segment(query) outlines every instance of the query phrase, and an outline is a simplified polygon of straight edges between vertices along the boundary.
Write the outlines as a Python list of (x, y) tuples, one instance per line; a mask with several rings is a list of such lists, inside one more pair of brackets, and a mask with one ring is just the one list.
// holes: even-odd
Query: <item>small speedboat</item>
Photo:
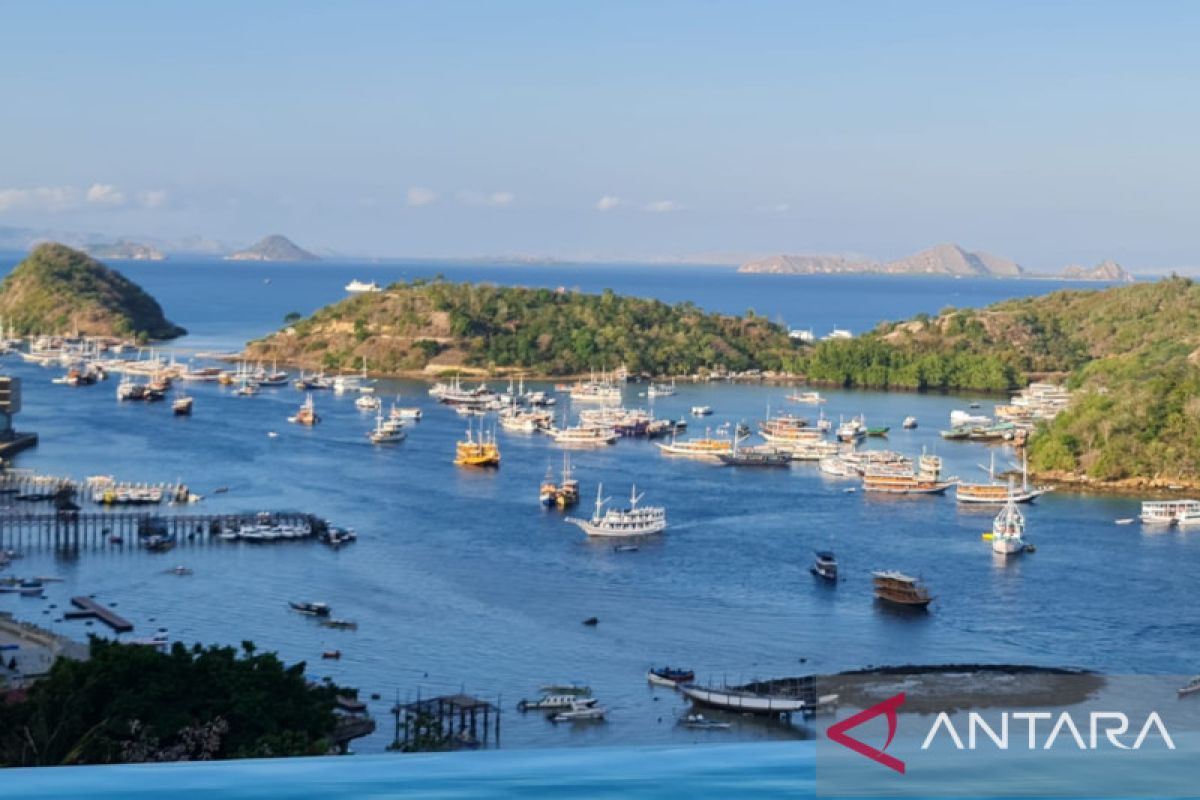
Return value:
[(550, 720), (555, 723), (566, 722), (591, 721), (603, 721), (606, 715), (606, 710), (601, 707), (594, 705), (595, 700), (577, 700), (569, 709), (550, 716)]
[(340, 650), (329, 650), (321, 652), (321, 658), (328, 660), (336, 660), (340, 659), (341, 655)]
[(289, 601), (289, 606), (297, 612), (312, 616), (328, 617), (330, 613), (330, 608), (326, 603), (320, 602), (297, 602)]
[(577, 693), (563, 693), (561, 694), (548, 694), (536, 700), (522, 700), (518, 702), (517, 707), (519, 711), (542, 710), (561, 710), (579, 707), (589, 707), (597, 703), (596, 699), (584, 696)]
[(613, 546), (613, 552), (636, 552), (640, 550), (639, 546), (634, 544), (624, 544), (620, 545)]
[(918, 419), (914, 416), (906, 416), (902, 423), (902, 427), (905, 429), (914, 429), (918, 427)]
[(713, 413), (712, 407), (707, 405), (700, 405), (691, 407), (691, 414), (694, 416), (707, 416)]
[(681, 723), (686, 727), (696, 729), (728, 729), (732, 726), (729, 722), (725, 722), (709, 719), (700, 714), (688, 714)]
[(1200, 691), (1200, 675), (1198, 675), (1189, 680), (1184, 686), (1178, 689), (1178, 694), (1180, 697), (1192, 694)]
[(1115, 520), (1115, 525), (1127, 525), (1131, 524), (1136, 520), (1133, 518), (1120, 518)]
[(694, 682), (695, 678), (694, 671), (688, 669), (667, 667), (651, 668), (647, 673), (647, 680), (650, 684), (675, 688), (681, 684)]
[(182, 565), (178, 565), (168, 570), (169, 573), (182, 576), (192, 575), (193, 571), (192, 569)]

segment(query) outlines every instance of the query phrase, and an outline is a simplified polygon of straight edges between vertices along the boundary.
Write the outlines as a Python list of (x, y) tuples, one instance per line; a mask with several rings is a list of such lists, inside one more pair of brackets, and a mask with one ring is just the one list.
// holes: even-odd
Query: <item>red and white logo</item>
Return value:
[[(874, 761), (902, 774), (906, 771), (904, 762), (884, 752), (894, 739), (898, 725), (897, 709), (905, 702), (905, 693), (900, 693), (833, 725), (826, 730), (828, 738)], [(847, 731), (881, 715), (886, 715), (888, 727), (888, 736), (882, 748), (875, 748), (847, 735)]]

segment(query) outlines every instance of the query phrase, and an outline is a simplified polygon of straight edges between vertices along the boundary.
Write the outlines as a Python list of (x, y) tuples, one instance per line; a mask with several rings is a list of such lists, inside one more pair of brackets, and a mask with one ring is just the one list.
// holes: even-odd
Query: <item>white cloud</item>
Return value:
[(166, 190), (145, 190), (138, 193), (138, 200), (141, 205), (148, 209), (155, 209), (160, 208), (166, 204), (168, 197)]
[(473, 190), (463, 190), (458, 195), (461, 202), (466, 205), (482, 205), (496, 207), (505, 207), (513, 204), (517, 197), (510, 191), (496, 191), (489, 194)]
[(79, 207), (81, 192), (77, 188), (65, 186), (63, 187), (40, 187), (25, 189), (0, 189), (0, 212), (13, 210), (20, 211), (25, 210), (57, 212)]
[(654, 202), (645, 205), (645, 210), (656, 213), (662, 213), (676, 211), (682, 207), (670, 200), (663, 200)]
[(425, 187), (415, 186), (408, 189), (406, 198), (408, 206), (415, 207), (420, 207), (429, 205), (436, 201), (437, 195), (434, 191)]
[(114, 186), (109, 184), (94, 183), (86, 192), (86, 202), (93, 205), (114, 206), (124, 205), (125, 201), (125, 195)]
[(596, 203), (595, 208), (600, 211), (608, 211), (617, 207), (621, 203), (620, 198), (609, 195), (604, 195)]

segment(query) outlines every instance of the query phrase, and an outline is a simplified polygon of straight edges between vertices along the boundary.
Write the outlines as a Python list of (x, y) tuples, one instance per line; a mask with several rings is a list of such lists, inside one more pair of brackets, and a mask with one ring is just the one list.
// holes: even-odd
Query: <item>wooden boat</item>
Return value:
[(739, 446), (740, 439), (735, 439), (730, 453), (720, 453), (717, 457), (723, 464), (731, 466), (764, 467), (788, 467), (793, 459), (791, 452), (772, 446), (743, 448)]
[(846, 443), (854, 443), (859, 441), (867, 436), (867, 430), (865, 422), (862, 416), (858, 416), (847, 421), (843, 421), (836, 430), (836, 438), (840, 441)]
[(456, 456), (453, 463), (459, 466), (474, 467), (498, 467), (501, 459), (500, 452), (493, 433), (490, 437), (481, 430), (477, 437), (473, 437), (472, 430), (468, 425), (466, 439), (456, 443)]
[(887, 437), (891, 427), (885, 426), (875, 426), (866, 428), (867, 437)]
[(1010, 497), (1005, 506), (994, 519), (992, 528), (991, 545), (994, 553), (1005, 556), (1018, 554), (1026, 550), (1026, 544), (1023, 538), (1025, 527), (1025, 519), (1016, 506), (1016, 502), (1012, 495), (1010, 486)]
[(877, 599), (900, 606), (923, 609), (929, 605), (933, 599), (926, 588), (918, 579), (896, 571), (877, 571), (872, 573), (873, 579), (874, 594)]
[(310, 427), (320, 422), (320, 417), (316, 414), (312, 394), (310, 393), (306, 395), (306, 399), (296, 414), (288, 418), (288, 421), (292, 423)]
[(556, 507), (563, 509), (576, 505), (579, 500), (579, 481), (574, 478), (568, 452), (564, 454), (563, 469), (554, 499)]
[(662, 454), (702, 460), (719, 461), (722, 454), (728, 454), (732, 452), (733, 444), (731, 439), (721, 439), (711, 438), (706, 430), (706, 437), (680, 441), (673, 437), (670, 443), (655, 443)]
[(324, 619), (319, 623), (324, 627), (335, 629), (352, 630), (357, 630), (358, 624), (352, 621), (340, 619)]
[(956, 500), (961, 503), (982, 504), (1006, 504), (1011, 500), (1017, 503), (1029, 503), (1052, 490), (1048, 487), (1031, 487), (1028, 482), (1027, 462), (1023, 457), (1022, 466), (1022, 482), (1020, 488), (997, 482), (995, 478), (995, 457), (993, 453), (989, 468), (980, 467), (989, 475), (989, 483), (972, 484), (959, 481), (956, 487)]
[(827, 400), (821, 396), (819, 392), (813, 391), (808, 392), (797, 392), (787, 395), (785, 399), (792, 402), (810, 404), (823, 404)]
[(336, 660), (340, 659), (341, 655), (340, 650), (328, 650), (321, 653), (321, 658), (328, 660)]
[(652, 668), (647, 672), (647, 680), (650, 684), (675, 688), (681, 684), (694, 682), (695, 678), (694, 671), (687, 669), (666, 667)]
[(893, 471), (880, 469), (867, 471), (863, 477), (863, 491), (894, 494), (922, 494), (927, 495), (942, 494), (955, 482), (939, 480), (936, 476), (925, 473), (906, 471)]

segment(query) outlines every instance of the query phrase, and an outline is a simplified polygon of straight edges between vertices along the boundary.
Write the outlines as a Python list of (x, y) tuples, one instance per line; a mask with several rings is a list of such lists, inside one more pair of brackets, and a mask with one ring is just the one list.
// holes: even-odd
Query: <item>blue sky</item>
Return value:
[(1200, 264), (1200, 157), (1200, 3), (682, 2), (209, 2), (4, 3), (0, 42), (0, 224), (175, 237), (198, 234), (237, 244), (279, 231), (308, 246), (394, 256), (513, 254), (631, 258), (721, 253), (832, 252), (895, 257), (943, 240), (1007, 255), (1034, 269), (1114, 257), (1136, 270)]

